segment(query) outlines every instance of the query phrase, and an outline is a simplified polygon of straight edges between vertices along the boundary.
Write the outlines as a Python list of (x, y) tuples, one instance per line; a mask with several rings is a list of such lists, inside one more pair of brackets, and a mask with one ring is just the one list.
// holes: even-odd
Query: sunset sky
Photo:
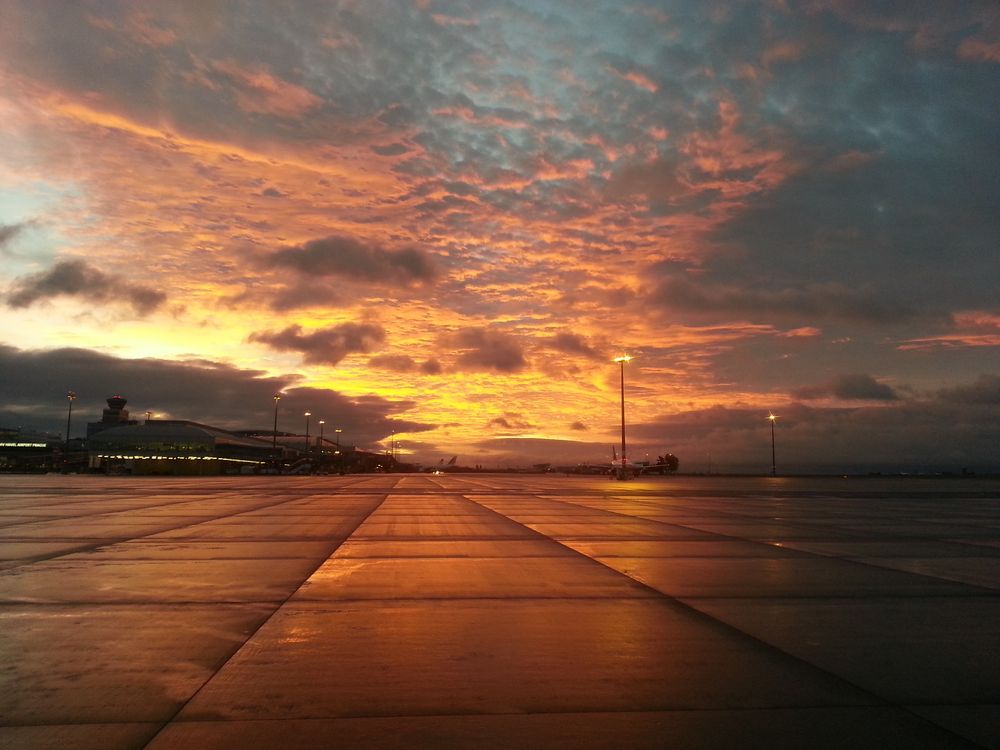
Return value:
[(63, 430), (67, 389), (77, 391), (75, 435), (119, 392), (134, 412), (232, 427), (270, 427), (274, 392), (283, 389), (279, 429), (303, 430), (305, 409), (360, 447), (381, 449), (395, 430), (402, 454), (430, 464), (457, 454), (462, 464), (607, 461), (618, 436), (618, 353), (634, 355), (625, 372), (632, 459), (674, 452), (684, 470), (769, 471), (769, 410), (777, 415), (778, 468), (803, 471), (1000, 469), (1000, 6), (993, 0), (697, 2), (612, 1), (74, 2), (0, 0), (0, 426)]

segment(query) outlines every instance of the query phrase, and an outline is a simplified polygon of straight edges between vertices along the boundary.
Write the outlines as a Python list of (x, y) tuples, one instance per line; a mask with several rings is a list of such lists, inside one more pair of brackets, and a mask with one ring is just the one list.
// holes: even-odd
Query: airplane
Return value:
[(458, 469), (456, 465), (458, 455), (454, 455), (446, 464), (443, 456), (439, 461), (438, 467), (431, 473), (438, 474), (442, 474), (449, 470), (448, 467), (454, 467)]
[(616, 479), (623, 480), (631, 479), (642, 473), (647, 467), (646, 465), (629, 462), (624, 455), (619, 459), (614, 445), (611, 445), (612, 451), (611, 473)]
[(678, 459), (670, 452), (658, 457), (656, 463), (643, 462), (639, 463), (630, 462), (624, 459), (619, 460), (614, 446), (612, 446), (612, 454), (611, 473), (619, 479), (629, 479), (641, 475), (657, 474), (662, 475), (676, 473), (678, 466)]

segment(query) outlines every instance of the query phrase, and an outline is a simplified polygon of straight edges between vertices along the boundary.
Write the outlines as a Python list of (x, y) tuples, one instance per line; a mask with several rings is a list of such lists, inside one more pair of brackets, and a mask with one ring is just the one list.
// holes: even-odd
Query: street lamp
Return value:
[(309, 449), (309, 428), (311, 413), (310, 411), (305, 411), (304, 415), (306, 419), (305, 426), (305, 440), (307, 452)]
[(340, 450), (340, 435), (343, 429), (337, 428), (335, 430), (336, 443), (336, 447), (338, 454)]
[(68, 409), (66, 433), (66, 442), (68, 446), (70, 438), (71, 419), (73, 403), (77, 396), (76, 392), (68, 391), (66, 395), (68, 402)]
[(620, 383), (621, 405), (621, 469), (619, 474), (619, 478), (624, 478), (625, 474), (625, 468), (627, 464), (626, 455), (625, 413), (624, 386), (624, 367), (626, 363), (630, 361), (632, 357), (626, 354), (622, 354), (612, 360), (620, 364)]
[(320, 429), (319, 442), (318, 440), (320, 452), (323, 450), (323, 440), (325, 420), (319, 420)]
[(274, 424), (273, 431), (272, 450), (276, 452), (277, 425), (278, 411), (278, 403), (282, 396), (277, 393), (273, 396), (274, 404)]
[(775, 422), (778, 417), (769, 411), (767, 419), (770, 423), (772, 455), (772, 461), (771, 476), (776, 476), (775, 445)]

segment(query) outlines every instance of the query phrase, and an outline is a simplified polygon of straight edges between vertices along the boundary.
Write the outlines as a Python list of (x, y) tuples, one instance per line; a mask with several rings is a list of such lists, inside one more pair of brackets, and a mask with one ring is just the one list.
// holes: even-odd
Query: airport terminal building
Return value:
[(274, 463), (282, 457), (282, 446), (274, 449), (271, 442), (243, 436), (218, 428), (186, 420), (150, 420), (140, 423), (128, 423), (103, 429), (91, 435), (88, 442), (90, 468), (111, 473), (152, 474), (212, 474), (249, 473)]
[(52, 469), (55, 454), (64, 448), (65, 444), (61, 437), (52, 434), (29, 430), (0, 428), (0, 471), (43, 471)]

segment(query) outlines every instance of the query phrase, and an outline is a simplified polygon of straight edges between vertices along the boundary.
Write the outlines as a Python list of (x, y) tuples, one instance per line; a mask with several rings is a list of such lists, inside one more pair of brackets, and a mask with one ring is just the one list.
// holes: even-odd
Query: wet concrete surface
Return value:
[(947, 748), (1000, 747), (1000, 481), (656, 477), (621, 483), (599, 477), (476, 475), (214, 478), (0, 477), (0, 746), (7, 748), (626, 748)]

